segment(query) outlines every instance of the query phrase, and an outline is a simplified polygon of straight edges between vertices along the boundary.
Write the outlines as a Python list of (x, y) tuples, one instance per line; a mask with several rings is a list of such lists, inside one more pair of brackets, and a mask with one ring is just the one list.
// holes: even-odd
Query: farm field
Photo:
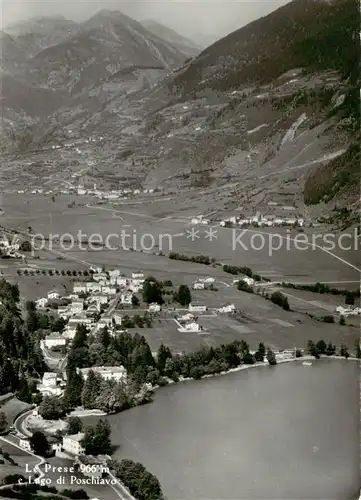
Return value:
[[(337, 287), (337, 282), (354, 282), (350, 285), (353, 289), (359, 278), (360, 254), (354, 240), (351, 250), (335, 250), (333, 255), (319, 248), (309, 248), (303, 251), (297, 250), (291, 241), (288, 248), (285, 242), (280, 250), (269, 253), (270, 239), (275, 232), (286, 238), (286, 230), (273, 228), (247, 231), (241, 239), (242, 245), (236, 238), (239, 234), (231, 229), (216, 227), (217, 237), (211, 242), (206, 237), (205, 231), (210, 228), (197, 226), (198, 235), (193, 242), (186, 230), (191, 230), (190, 221), (191, 217), (204, 212), (205, 206), (202, 201), (190, 200), (187, 205), (193, 209), (186, 211), (186, 195), (180, 195), (169, 199), (165, 197), (164, 201), (136, 200), (114, 204), (94, 205), (86, 206), (90, 203), (94, 203), (94, 198), (75, 196), (56, 196), (54, 204), (48, 196), (28, 196), (21, 206), (17, 195), (4, 195), (3, 200), (4, 214), (1, 219), (4, 226), (25, 229), (30, 225), (35, 233), (50, 234), (70, 234), (75, 236), (81, 230), (84, 235), (99, 234), (105, 239), (109, 235), (118, 235), (123, 231), (130, 235), (125, 241), (125, 246), (139, 246), (144, 235), (152, 235), (156, 244), (151, 251), (157, 251), (161, 241), (165, 253), (171, 250), (190, 255), (209, 255), (224, 263), (248, 266), (255, 272), (271, 278), (287, 280), (333, 282)], [(94, 262), (113, 260), (108, 254), (117, 252), (91, 252), (79, 249), (78, 256), (73, 251), (71, 256)], [(309, 240), (312, 241), (312, 234), (326, 229), (305, 229)], [(121, 239), (112, 237), (111, 246), (122, 245)], [(152, 244), (151, 236), (143, 239), (145, 245)], [(253, 249), (261, 243), (265, 241), (264, 246), (258, 250)], [(289, 235), (294, 238), (298, 233), (293, 229)], [(68, 207), (73, 201), (79, 206), (73, 208)], [(168, 239), (166, 235), (171, 236), (171, 246)]]

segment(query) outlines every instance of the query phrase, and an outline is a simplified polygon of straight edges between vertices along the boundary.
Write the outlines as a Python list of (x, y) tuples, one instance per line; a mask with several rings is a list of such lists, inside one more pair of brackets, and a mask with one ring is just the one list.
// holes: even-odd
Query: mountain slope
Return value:
[(83, 91), (88, 87), (107, 78), (121, 69), (131, 66), (162, 66), (166, 72), (179, 65), (185, 60), (186, 56), (149, 32), (139, 23), (116, 11), (101, 11), (89, 20), (81, 24), (76, 34), (57, 45), (44, 50), (32, 59), (28, 76), (32, 79), (33, 83), (55, 89), (67, 89), (70, 93), (75, 94)]
[(335, 69), (347, 76), (351, 74), (357, 79), (359, 47), (354, 41), (359, 40), (359, 14), (358, 3), (354, 0), (337, 0), (330, 3), (316, 0), (296, 0), (280, 8), (268, 15), (251, 23), (245, 27), (230, 34), (209, 47), (197, 58), (179, 72), (170, 85), (173, 92), (183, 96), (196, 93), (210, 88), (224, 92), (250, 83), (257, 84), (268, 83), (292, 68), (304, 67), (310, 69)]
[(5, 30), (16, 42), (24, 48), (28, 57), (32, 57), (47, 48), (58, 44), (75, 33), (78, 28), (78, 24), (61, 16), (55, 16), (53, 17), (38, 17), (34, 18), (7, 26)]
[(164, 40), (169, 44), (173, 46), (182, 53), (190, 57), (193, 57), (197, 55), (203, 50), (201, 46), (198, 45), (194, 42), (182, 36), (174, 30), (156, 21), (152, 20), (145, 20), (141, 23), (146, 29), (158, 37)]

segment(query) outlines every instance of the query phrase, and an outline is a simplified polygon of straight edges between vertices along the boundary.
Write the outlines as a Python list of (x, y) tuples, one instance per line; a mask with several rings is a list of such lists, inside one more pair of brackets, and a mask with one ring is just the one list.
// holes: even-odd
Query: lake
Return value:
[(360, 471), (359, 429), (360, 417), (359, 364), (353, 361), (321, 360), (308, 367), (296, 362), (274, 367), (255, 368), (223, 376), (166, 387), (156, 391), (154, 403), (108, 417), (112, 427), (112, 441), (119, 446), (114, 455), (118, 458), (129, 458), (139, 461), (158, 477), (168, 500), (319, 499), (339, 499), (358, 498)]

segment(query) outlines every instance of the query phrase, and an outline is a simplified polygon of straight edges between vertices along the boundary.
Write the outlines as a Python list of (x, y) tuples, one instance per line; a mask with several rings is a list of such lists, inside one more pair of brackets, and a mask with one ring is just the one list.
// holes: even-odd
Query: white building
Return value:
[(190, 312), (203, 312), (207, 311), (207, 307), (208, 306), (197, 303), (191, 303), (190, 305), (189, 303), (189, 308), (188, 308)]
[(118, 276), (116, 279), (116, 285), (120, 287), (126, 287), (128, 283), (128, 279), (124, 276)]
[(356, 316), (361, 314), (361, 308), (359, 307), (347, 307), (340, 306), (336, 307), (336, 312), (342, 316), (346, 316), (344, 317), (351, 316)]
[(78, 326), (76, 325), (82, 324), (86, 326), (86, 327), (90, 327), (93, 322), (93, 320), (92, 319), (87, 317), (85, 313), (84, 312), (80, 314), (69, 319), (69, 325), (73, 325)]
[(205, 283), (203, 282), (195, 282), (193, 285), (193, 289), (196, 290), (203, 290), (205, 287)]
[(111, 367), (107, 366), (99, 366), (101, 367), (96, 367), (77, 369), (78, 373), (80, 372), (82, 375), (84, 380), (86, 380), (90, 371), (92, 371), (100, 375), (103, 379), (107, 380), (122, 381), (126, 381), (127, 377), (127, 373), (126, 369), (122, 366), (115, 366)]
[(71, 312), (74, 314), (78, 314), (83, 312), (84, 308), (84, 302), (81, 300), (76, 300), (78, 301), (73, 301), (70, 306)]
[(233, 304), (227, 304), (229, 305), (225, 305), (218, 309), (219, 312), (222, 313), (230, 313), (235, 311), (235, 305)]
[(31, 452), (32, 450), (29, 439), (27, 438), (23, 438), (19, 440), (19, 446), (25, 450)]
[(161, 310), (161, 306), (157, 303), (151, 303), (148, 308), (148, 312), (154, 312), (152, 313), (160, 312)]
[[(205, 283), (210, 284), (214, 283), (215, 282), (215, 278), (211, 277), (208, 277), (204, 279), (204, 281)], [(202, 281), (203, 281), (203, 280), (199, 280)]]
[(89, 297), (89, 301), (90, 303), (94, 302), (100, 305), (107, 304), (109, 300), (109, 298), (107, 295), (103, 294), (94, 294)]
[(94, 315), (100, 312), (101, 311), (100, 304), (99, 304), (95, 302), (89, 305), (86, 311), (86, 315), (89, 316)]
[(121, 273), (119, 269), (114, 269), (116, 270), (112, 270), (108, 272), (109, 275), (112, 279), (112, 277), (115, 278), (119, 277)]
[(112, 318), (114, 321), (116, 325), (120, 326), (122, 323), (122, 317), (123, 317), (121, 313), (117, 311), (114, 311), (113, 315), (112, 313)]
[(132, 305), (132, 300), (133, 294), (131, 293), (124, 293), (122, 294), (121, 295), (120, 300), (122, 304), (131, 305)]
[(73, 292), (76, 294), (82, 293), (86, 293), (87, 292), (87, 288), (86, 283), (82, 282), (75, 282), (73, 286)]
[(194, 315), (190, 313), (188, 313), (182, 316), (178, 317), (178, 321), (187, 322), (194, 320)]
[(56, 291), (52, 291), (48, 292), (47, 296), (49, 300), (58, 299), (60, 298), (60, 294)]
[(194, 322), (190, 322), (186, 324), (177, 330), (180, 332), (197, 332), (202, 331), (202, 328), (198, 323)]
[(251, 286), (255, 284), (255, 280), (252, 278), (247, 276), (243, 276), (237, 281), (244, 281), (247, 285)]
[(111, 285), (103, 285), (101, 288), (101, 293), (108, 295), (116, 295), (117, 291), (116, 287)]
[(134, 280), (138, 279), (136, 280), (144, 280), (144, 273), (141, 271), (136, 271), (138, 272), (133, 272), (132, 275), (132, 279)]
[(45, 372), (42, 379), (42, 384), (45, 386), (50, 386), (48, 387), (55, 386), (56, 386), (57, 380), (57, 374), (53, 372)]
[(98, 282), (86, 282), (86, 292), (92, 293), (95, 292), (101, 292), (102, 285)]
[(39, 308), (44, 308), (48, 303), (48, 299), (46, 298), (41, 298), (36, 300), (36, 306)]
[(67, 452), (71, 454), (76, 456), (85, 453), (85, 448), (80, 444), (84, 437), (84, 433), (77, 433), (79, 434), (71, 435), (67, 435), (63, 437), (63, 439), (62, 448)]
[(55, 332), (54, 332), (45, 337), (43, 341), (46, 348), (50, 348), (60, 346), (65, 346), (66, 344), (66, 338), (62, 336), (62, 335)]

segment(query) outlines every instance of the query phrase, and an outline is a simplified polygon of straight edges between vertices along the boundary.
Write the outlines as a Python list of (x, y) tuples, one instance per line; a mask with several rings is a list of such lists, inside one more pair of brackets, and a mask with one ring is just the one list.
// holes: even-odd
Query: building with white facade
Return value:
[(138, 272), (133, 272), (132, 275), (132, 279), (135, 280), (135, 279), (140, 280), (144, 280), (144, 275), (143, 271), (136, 271)]
[(110, 295), (116, 295), (117, 291), (116, 287), (111, 285), (102, 285), (101, 289), (101, 293), (103, 294)]
[(86, 380), (90, 371), (92, 371), (100, 375), (105, 380), (123, 381), (125, 382), (127, 378), (127, 373), (126, 369), (122, 366), (99, 366), (101, 367), (96, 367), (77, 369), (78, 373), (82, 374), (84, 380)]
[(177, 318), (178, 320), (179, 321), (184, 322), (188, 322), (194, 320), (194, 315), (190, 313), (188, 313), (184, 315)]
[(80, 455), (85, 453), (85, 448), (80, 444), (84, 437), (84, 433), (80, 432), (80, 433), (73, 435), (67, 435), (63, 437), (63, 441), (62, 446), (63, 450), (68, 453), (75, 456)]
[(43, 342), (45, 347), (49, 349), (53, 347), (64, 346), (66, 345), (66, 338), (61, 335), (61, 334), (54, 332), (45, 337), (45, 339), (41, 342)]
[(116, 279), (116, 285), (120, 287), (126, 287), (128, 283), (128, 279), (124, 276), (118, 276)]
[(46, 307), (46, 306), (48, 303), (48, 299), (46, 298), (41, 298), (36, 300), (36, 305), (38, 308), (42, 308)]
[(127, 305), (132, 305), (132, 300), (133, 294), (131, 293), (122, 293), (120, 299), (121, 303)]
[(19, 441), (19, 446), (25, 450), (31, 452), (32, 450), (30, 443), (30, 440), (27, 438), (21, 438)]
[(178, 329), (179, 332), (195, 332), (195, 333), (199, 332), (203, 330), (202, 326), (195, 322), (191, 322), (187, 323), (183, 326), (179, 328)]
[(207, 306), (199, 303), (193, 302), (195, 303), (190, 303), (188, 308), (189, 310), (189, 312), (203, 312), (207, 311)]
[(193, 285), (193, 289), (196, 290), (201, 290), (205, 288), (205, 283), (203, 282), (195, 282)]
[(235, 311), (235, 305), (233, 304), (227, 304), (229, 305), (225, 305), (218, 309), (219, 312), (222, 313), (231, 313)]
[(101, 292), (102, 285), (100, 284), (102, 283), (94, 282), (86, 282), (86, 292), (90, 293), (97, 292)]
[(73, 301), (70, 306), (70, 311), (71, 309), (72, 314), (79, 314), (83, 312), (84, 308), (84, 301), (80, 300), (75, 300), (77, 301)]
[(346, 316), (344, 317), (351, 316), (356, 316), (361, 314), (361, 308), (359, 307), (347, 307), (340, 306), (336, 307), (336, 312), (342, 316)]
[(113, 269), (115, 270), (110, 270), (108, 273), (111, 278), (114, 277), (119, 277), (121, 273), (119, 269)]
[(148, 308), (148, 312), (154, 312), (152, 313), (160, 312), (161, 310), (161, 306), (157, 303), (151, 303)]
[(87, 291), (87, 284), (84, 282), (75, 282), (73, 286), (73, 292), (76, 294), (82, 293), (86, 293)]
[(122, 320), (123, 316), (121, 312), (117, 311), (114, 311), (112, 315), (112, 318), (117, 326), (120, 326), (122, 324)]
[(57, 382), (57, 374), (53, 372), (45, 372), (42, 379), (42, 384), (45, 386), (55, 386)]

